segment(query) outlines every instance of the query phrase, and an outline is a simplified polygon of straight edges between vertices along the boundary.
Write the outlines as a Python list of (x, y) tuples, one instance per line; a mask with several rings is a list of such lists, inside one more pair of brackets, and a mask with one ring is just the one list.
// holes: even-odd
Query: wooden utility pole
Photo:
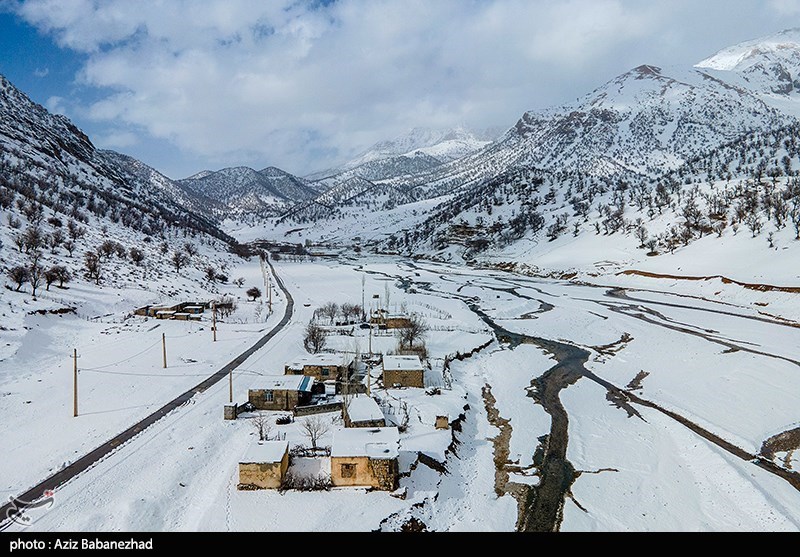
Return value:
[(167, 369), (167, 359), (166, 346), (165, 333), (162, 333), (162, 348), (163, 364), (163, 368)]
[(73, 349), (73, 417), (78, 417), (78, 380), (77, 349)]
[(232, 374), (233, 370), (231, 370), (229, 374), (229, 402), (233, 404), (233, 391)]
[(213, 341), (215, 342), (217, 341), (216, 326), (217, 321), (216, 320), (216, 303), (212, 301), (212, 325)]
[(271, 274), (268, 273), (269, 284), (268, 287), (268, 304), (269, 312), (271, 315), (272, 311), (272, 293), (271, 278)]
[(372, 323), (369, 323), (369, 351), (371, 357), (372, 355)]
[(362, 313), (362, 319), (366, 317), (365, 298), (365, 278), (366, 274), (362, 273), (361, 283), (362, 287), (362, 307), (361, 305)]
[(371, 396), (371, 369), (372, 369), (371, 365), (367, 365), (367, 392), (368, 396)]

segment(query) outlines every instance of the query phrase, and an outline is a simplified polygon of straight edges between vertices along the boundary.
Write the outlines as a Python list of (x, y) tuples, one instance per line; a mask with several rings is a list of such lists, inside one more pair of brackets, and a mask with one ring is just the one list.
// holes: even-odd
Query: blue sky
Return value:
[(800, 25), (800, 0), (673, 0), (658, 2), (645, 0), (351, 0), (300, 2), (293, 0), (255, 1), (249, 0), (0, 0), (0, 72), (33, 100), (67, 116), (88, 133), (96, 145), (133, 155), (175, 179), (202, 170), (241, 165), (261, 168), (274, 165), (301, 176), (345, 161), (378, 141), (395, 137), (415, 127), (511, 127), (524, 111), (569, 102), (631, 68), (644, 63), (663, 66), (693, 64), (726, 46)]

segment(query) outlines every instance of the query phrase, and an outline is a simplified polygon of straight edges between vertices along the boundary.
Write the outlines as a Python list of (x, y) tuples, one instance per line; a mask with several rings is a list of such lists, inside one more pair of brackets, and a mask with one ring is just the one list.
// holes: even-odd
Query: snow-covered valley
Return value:
[[(797, 322), (768, 317), (727, 295), (704, 297), (701, 288), (634, 276), (617, 277), (614, 289), (599, 276), (596, 283), (533, 278), (508, 273), (381, 257), (356, 260), (276, 264), (297, 304), (290, 325), (234, 372), (234, 395), (238, 401), (266, 375), (280, 375), (283, 363), (302, 353), (302, 328), (314, 309), (330, 299), (360, 299), (362, 275), (366, 277), (365, 292), (383, 294), (388, 283), (393, 301), (426, 314), (432, 326), (427, 344), (432, 366), (425, 383), (440, 387), (442, 395), (427, 396), (419, 389), (373, 391), (377, 398), (400, 395), (407, 399), (413, 424), (400, 438), (401, 460), (410, 474), (400, 480), (406, 499), (350, 487), (317, 492), (236, 491), (236, 464), (255, 437), (248, 420), (222, 421), (222, 406), (229, 398), (224, 381), (195, 398), (56, 491), (51, 509), (31, 512), (33, 530), (356, 530), (399, 529), (413, 517), (432, 530), (515, 530), (519, 516), (516, 497), (548, 480), (541, 465), (544, 435), (551, 435), (551, 416), (533, 399), (535, 381), (556, 364), (549, 352), (534, 344), (496, 337), (470, 305), (506, 331), (587, 350), (586, 371), (619, 389), (615, 398), (604, 385), (585, 375), (560, 390), (559, 397), (568, 418), (565, 458), (576, 474), (567, 490), (559, 494), (556, 528), (563, 530), (799, 530), (798, 452), (777, 452), (768, 461), (790, 473), (785, 477), (738, 456), (686, 425), (692, 424), (756, 458), (769, 437), (799, 427), (800, 384)], [(4, 374), (3, 415), (15, 441), (6, 494), (10, 496), (57, 465), (130, 424), (155, 401), (164, 401), (194, 381), (190, 377), (167, 378), (176, 370), (161, 370), (157, 345), (139, 377), (81, 372), (86, 394), (78, 419), (71, 416), (69, 342), (46, 355), (32, 350), (54, 325), (40, 324), (28, 332), (15, 356), (2, 364), (25, 372)], [(174, 358), (191, 357), (200, 362), (175, 366), (185, 376), (208, 372), (272, 325), (275, 313), (260, 325), (219, 327), (226, 341), (212, 347), (199, 324), (170, 322), (170, 336), (205, 339), (173, 348)], [(101, 337), (108, 351), (92, 367), (126, 359), (136, 346), (149, 346), (156, 334), (134, 318), (119, 335)], [(432, 439), (424, 424), (436, 412), (456, 412), (467, 407), (455, 451), (446, 451), (450, 435)], [(441, 360), (448, 354), (470, 351), (491, 339), (493, 343), (475, 356), (452, 364), (450, 389), (442, 380)], [(417, 451), (443, 462), (447, 475), (421, 465), (407, 469)], [(365, 351), (365, 335), (332, 337), (332, 349), (344, 350), (356, 343)], [(304, 442), (296, 425), (275, 426), (294, 443)], [(374, 350), (391, 350), (393, 337), (376, 337)], [(99, 333), (88, 328), (72, 337), (84, 343)], [(238, 328), (249, 330), (235, 341), (226, 338)], [(751, 295), (765, 301), (779, 294), (759, 293)], [(88, 349), (79, 365), (90, 366)], [(336, 507), (338, 519), (332, 522), (328, 513)], [(105, 369), (122, 371), (123, 363)]]

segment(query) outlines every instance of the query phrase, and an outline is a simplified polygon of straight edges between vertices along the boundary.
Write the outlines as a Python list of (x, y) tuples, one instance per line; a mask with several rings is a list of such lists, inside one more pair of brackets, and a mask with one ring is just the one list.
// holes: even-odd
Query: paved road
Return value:
[(221, 369), (200, 383), (185, 392), (156, 411), (80, 458), (17, 497), (15, 502), (10, 502), (0, 507), (0, 526), (7, 526), (11, 517), (37, 500), (42, 498), (45, 491), (54, 490), (87, 469), (168, 414), (188, 403), (190, 399), (227, 377), (230, 372), (238, 367), (247, 359), (268, 342), (289, 323), (293, 313), (294, 300), (280, 278), (275, 273), (272, 264), (267, 260), (278, 285), (286, 297), (287, 302), (284, 315), (278, 324), (267, 334)]

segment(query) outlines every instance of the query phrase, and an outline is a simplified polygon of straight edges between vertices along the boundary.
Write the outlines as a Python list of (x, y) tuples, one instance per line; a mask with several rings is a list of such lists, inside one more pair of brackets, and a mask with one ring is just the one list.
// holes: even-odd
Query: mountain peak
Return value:
[(737, 71), (745, 69), (753, 64), (765, 59), (771, 61), (775, 59), (788, 58), (797, 59), (800, 55), (800, 28), (791, 28), (772, 35), (744, 42), (721, 50), (712, 56), (698, 63), (694, 67), (726, 71)]

